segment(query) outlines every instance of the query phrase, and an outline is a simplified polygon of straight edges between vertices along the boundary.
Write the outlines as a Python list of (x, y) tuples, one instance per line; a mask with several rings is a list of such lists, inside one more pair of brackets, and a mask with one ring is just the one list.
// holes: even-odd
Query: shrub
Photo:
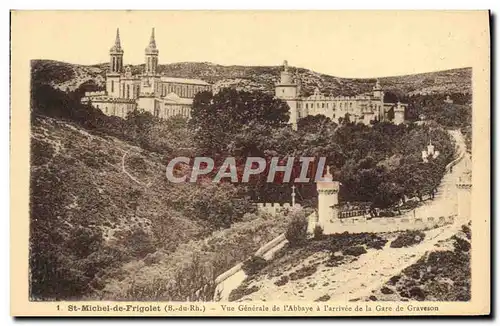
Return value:
[(289, 279), (289, 277), (285, 275), (283, 276), (282, 276), (279, 280), (274, 283), (277, 286), (282, 286), (288, 283)]
[(248, 276), (256, 274), (266, 266), (268, 262), (264, 259), (260, 257), (256, 256), (252, 256), (251, 258), (247, 260), (242, 264), (242, 268), (243, 270)]
[(319, 240), (323, 238), (323, 229), (320, 225), (316, 225), (314, 229), (314, 238), (315, 240)]
[(471, 229), (470, 227), (466, 225), (462, 225), (462, 230), (465, 234), (468, 240), (469, 239), (470, 241), (471, 237)]
[(287, 228), (285, 235), (286, 239), (289, 241), (290, 245), (294, 246), (302, 244), (307, 238), (307, 230), (308, 222), (306, 218), (302, 213), (297, 213), (299, 214), (294, 215)]
[(424, 233), (420, 231), (408, 231), (402, 234), (400, 234), (395, 240), (394, 239), (390, 245), (391, 248), (399, 248), (412, 246), (417, 244), (421, 242), (425, 237), (425, 233)]
[(381, 288), (381, 293), (386, 294), (386, 295), (389, 294), (393, 294), (394, 292), (393, 290), (385, 286)]
[(455, 249), (460, 251), (465, 252), (469, 251), (471, 247), (470, 243), (468, 241), (456, 236), (456, 235), (452, 237), (455, 241), (454, 245)]
[(330, 296), (326, 294), (327, 295), (324, 295), (315, 300), (315, 302), (324, 302), (329, 300), (330, 298)]
[(243, 297), (258, 291), (260, 287), (254, 286), (248, 288), (247, 285), (242, 285), (237, 288), (231, 291), (231, 292), (228, 298), (228, 301), (232, 302), (240, 299)]
[(302, 279), (309, 276), (313, 275), (317, 270), (317, 265), (311, 265), (309, 266), (305, 266), (294, 272), (290, 274), (290, 280), (295, 280)]
[(367, 252), (365, 248), (362, 246), (352, 246), (354, 247), (349, 247), (343, 250), (343, 255), (348, 255), (357, 257)]

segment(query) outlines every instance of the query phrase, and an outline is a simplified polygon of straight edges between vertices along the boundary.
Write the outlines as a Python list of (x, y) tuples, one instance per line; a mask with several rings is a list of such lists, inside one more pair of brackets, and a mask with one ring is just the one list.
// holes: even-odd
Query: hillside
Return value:
[[(282, 66), (226, 66), (210, 63), (183, 62), (159, 65), (159, 72), (172, 77), (197, 78), (213, 83), (216, 90), (225, 87), (233, 87), (246, 90), (258, 90), (273, 92), (275, 84), (278, 80)], [(471, 93), (471, 68), (461, 68), (449, 70), (411, 75), (379, 78), (384, 89), (398, 93), (410, 95), (423, 94)], [(49, 60), (32, 60), (32, 80), (49, 84), (62, 90), (73, 90), (86, 82), (93, 82), (99, 87), (103, 87), (105, 74), (108, 64), (98, 64), (90, 66), (79, 65)], [(299, 75), (302, 82), (304, 94), (312, 93), (315, 87), (319, 87), (322, 92), (337, 95), (354, 95), (366, 92), (372, 89), (375, 79), (358, 79), (342, 78), (319, 73), (307, 69), (291, 67), (292, 72)], [(143, 65), (136, 65), (131, 67), (134, 73), (138, 73), (143, 70)]]
[[(94, 298), (100, 295), (100, 291), (119, 274), (121, 279), (126, 275), (122, 268), (124, 264), (142, 261), (154, 253), (168, 254), (176, 251), (179, 245), (205, 238), (221, 228), (215, 218), (240, 220), (243, 214), (237, 210), (252, 213), (252, 208), (245, 198), (236, 198), (233, 186), (225, 184), (172, 184), (165, 177), (165, 167), (159, 154), (145, 150), (121, 139), (85, 129), (69, 121), (40, 116), (35, 116), (32, 122), (31, 137), (30, 236), (31, 298), (36, 299), (81, 299), (83, 294)], [(277, 235), (269, 222), (261, 233), (265, 240)], [(230, 260), (227, 265), (220, 264), (222, 271), (235, 262)], [(243, 259), (236, 255), (235, 260)], [(186, 264), (186, 260), (178, 263)]]

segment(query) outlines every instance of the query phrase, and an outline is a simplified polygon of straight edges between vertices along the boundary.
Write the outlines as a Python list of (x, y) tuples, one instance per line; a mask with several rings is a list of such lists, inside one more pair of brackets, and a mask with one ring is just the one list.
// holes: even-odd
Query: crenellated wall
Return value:
[[(371, 233), (394, 232), (412, 230), (421, 230), (430, 229), (453, 223), (457, 215), (449, 215), (451, 216), (427, 217), (393, 217), (369, 218), (361, 216), (339, 219), (332, 219), (330, 222), (323, 226), (323, 234), (334, 234), (347, 232), (350, 233)], [(309, 218), (308, 232), (313, 233), (317, 222), (315, 215), (311, 214)]]
[[(257, 208), (258, 212), (270, 214), (270, 215), (274, 216), (279, 213), (284, 211), (292, 209), (292, 206), (290, 203), (278, 204), (280, 203), (257, 203)], [(301, 209), (303, 207), (299, 204), (295, 204), (293, 208), (297, 209)]]

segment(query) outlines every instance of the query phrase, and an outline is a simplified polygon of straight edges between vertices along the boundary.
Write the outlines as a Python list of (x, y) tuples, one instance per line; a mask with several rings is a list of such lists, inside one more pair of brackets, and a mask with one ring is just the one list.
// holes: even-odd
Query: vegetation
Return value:
[[(276, 79), (283, 68), (278, 61), (275, 66), (226, 66), (210, 63), (201, 63), (186, 62), (158, 65), (158, 71), (172, 77), (197, 78), (213, 83), (216, 91), (228, 87), (248, 91), (262, 91), (273, 95)], [(459, 93), (472, 94), (471, 83), (472, 68), (462, 68), (458, 69), (402, 76), (379, 78), (383, 87), (399, 95), (429, 93), (436, 94)], [(54, 86), (64, 86), (69, 85), (73, 88), (78, 88), (81, 82), (91, 79), (101, 86), (104, 81), (104, 74), (109, 64), (105, 63), (88, 66), (84, 66), (61, 62), (45, 60), (32, 60), (32, 69), (37, 80), (49, 82), (57, 81)], [(307, 69), (295, 67), (289, 67), (293, 74), (298, 74), (302, 82), (302, 90), (304, 95), (311, 95), (317, 86), (323, 93), (336, 95), (356, 95), (372, 91), (375, 79), (342, 78), (319, 73)], [(140, 73), (144, 68), (144, 64), (132, 66), (132, 73)]]
[(414, 264), (404, 269), (401, 274), (392, 277), (388, 283), (382, 288), (380, 292), (387, 295), (397, 294), (396, 298), (403, 298), (422, 301), (470, 301), (470, 282), (471, 278), (470, 261), (470, 243), (466, 236), (469, 226), (464, 225), (463, 231), (447, 240), (453, 245), (453, 250), (440, 250), (428, 252)]
[(293, 246), (297, 246), (303, 244), (307, 238), (307, 229), (308, 223), (307, 219), (303, 213), (299, 212), (294, 215), (291, 220), (288, 226), (286, 231), (285, 236), (289, 243)]
[(313, 231), (313, 236), (315, 240), (321, 240), (323, 237), (323, 229), (320, 225), (316, 225)]
[(420, 231), (406, 231), (398, 236), (396, 239), (391, 242), (390, 247), (392, 248), (396, 248), (409, 247), (417, 244), (423, 241), (425, 237), (425, 233), (424, 233)]
[(256, 256), (252, 256), (251, 258), (247, 260), (242, 264), (242, 268), (246, 275), (253, 275), (255, 274), (262, 269), (267, 265), (267, 261), (263, 258)]
[[(286, 104), (265, 92), (248, 92), (221, 88), (217, 94), (206, 92), (198, 94), (194, 101), (191, 122), (177, 116), (162, 122), (147, 112), (134, 111), (125, 119), (107, 116), (97, 109), (79, 102), (85, 91), (99, 90), (99, 66), (86, 69), (59, 64), (55, 75), (44, 75), (48, 67), (35, 62), (31, 91), (32, 122), (30, 200), (30, 293), (33, 300), (76, 300), (84, 298), (118, 300), (210, 300), (213, 294), (215, 277), (251, 256), (262, 244), (285, 232), (291, 246), (302, 244), (306, 238), (307, 221), (304, 214), (271, 217), (255, 214), (254, 202), (289, 202), (291, 185), (282, 182), (279, 174), (273, 183), (265, 182), (266, 173), (255, 177), (249, 184), (210, 183), (210, 175), (196, 183), (174, 185), (164, 178), (165, 166), (173, 157), (211, 155), (219, 165), (226, 156), (236, 156), (239, 165), (247, 156), (272, 157), (325, 157), (342, 184), (340, 196), (343, 201), (367, 201), (380, 208), (391, 207), (408, 197), (421, 198), (434, 192), (444, 172), (444, 166), (453, 158), (453, 145), (444, 129), (437, 124), (396, 126), (390, 123), (376, 123), (372, 126), (351, 123), (345, 118), (340, 126), (323, 116), (309, 117), (300, 121), (298, 132), (286, 125), (289, 113)], [(373, 235), (340, 235), (334, 239), (321, 236), (318, 228), (314, 246), (301, 248), (305, 251), (326, 248), (333, 253), (349, 247), (362, 246), (380, 249), (386, 243)], [(297, 185), (297, 199), (305, 206), (315, 206), (316, 185), (312, 182)], [(442, 154), (429, 164), (421, 163), (420, 152), (430, 140)], [(373, 86), (371, 81), (347, 81), (342, 86), (356, 91)], [(252, 273), (270, 268), (254, 257), (246, 265)], [(449, 118), (432, 118), (440, 123), (455, 119), (451, 112)], [(273, 77), (280, 67), (271, 67), (266, 73)], [(67, 84), (77, 76), (83, 82)], [(69, 84), (67, 93), (60, 89)], [(123, 173), (123, 166), (130, 175)]]

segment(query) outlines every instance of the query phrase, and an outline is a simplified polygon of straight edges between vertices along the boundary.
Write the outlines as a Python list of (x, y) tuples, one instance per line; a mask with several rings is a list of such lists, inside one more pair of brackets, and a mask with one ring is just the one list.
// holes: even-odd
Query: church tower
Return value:
[(106, 86), (107, 94), (112, 97), (120, 97), (120, 75), (123, 70), (123, 56), (124, 52), (121, 46), (120, 35), (117, 27), (115, 42), (110, 51), (110, 66), (107, 75), (106, 82)]
[(157, 73), (158, 59), (159, 51), (156, 46), (155, 35), (155, 31), (153, 27), (148, 47), (145, 50), (145, 74), (148, 75), (156, 75)]
[(297, 121), (298, 119), (297, 108), (299, 86), (293, 81), (292, 75), (288, 67), (288, 62), (285, 60), (283, 64), (283, 70), (281, 73), (280, 80), (275, 86), (275, 96), (280, 99), (284, 100), (288, 105), (290, 109), (290, 119), (289, 121), (294, 129), (297, 129)]

